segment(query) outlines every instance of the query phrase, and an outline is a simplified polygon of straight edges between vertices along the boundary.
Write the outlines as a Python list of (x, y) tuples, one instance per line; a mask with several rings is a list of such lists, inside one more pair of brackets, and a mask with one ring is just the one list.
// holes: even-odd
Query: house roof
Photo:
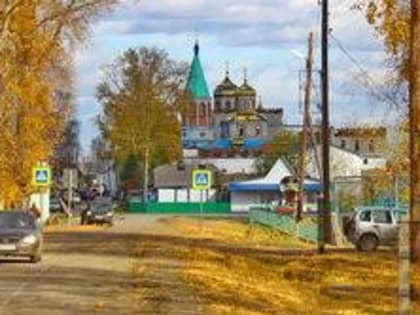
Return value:
[[(154, 188), (185, 188), (192, 187), (192, 174), (193, 170), (197, 168), (198, 164), (184, 164), (181, 168), (176, 164), (169, 164), (157, 167), (153, 172), (154, 180)], [(207, 168), (213, 171), (216, 169), (213, 165), (207, 165)]]
[(191, 179), (192, 175), (192, 171), (194, 167), (193, 165), (184, 165), (183, 169), (179, 169), (176, 165), (168, 164), (170, 165), (164, 165), (156, 168), (153, 173), (154, 179), (154, 186), (157, 188), (164, 188), (187, 187), (191, 187), (192, 184)]
[(188, 79), (186, 88), (188, 92), (190, 92), (194, 100), (207, 100), (211, 99), (207, 83), (201, 63), (199, 56), (199, 45), (197, 41), (194, 47), (194, 57), (191, 66)]

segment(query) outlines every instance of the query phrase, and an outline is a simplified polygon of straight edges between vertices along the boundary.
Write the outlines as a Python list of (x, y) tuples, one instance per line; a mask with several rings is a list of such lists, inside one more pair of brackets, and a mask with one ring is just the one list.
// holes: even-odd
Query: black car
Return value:
[(32, 213), (24, 211), (0, 211), (0, 256), (25, 257), (29, 257), (32, 262), (38, 262), (41, 260), (42, 252), (42, 245), (43, 241), (41, 227), (37, 222), (35, 217)]
[(81, 217), (81, 221), (82, 225), (85, 224), (108, 224), (112, 226), (115, 213), (113, 204), (109, 203), (92, 203), (87, 209), (82, 212)]

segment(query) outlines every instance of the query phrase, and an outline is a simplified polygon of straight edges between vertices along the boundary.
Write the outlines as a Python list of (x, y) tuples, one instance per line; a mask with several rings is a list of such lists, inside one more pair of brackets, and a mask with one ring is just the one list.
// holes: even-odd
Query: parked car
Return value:
[(115, 214), (113, 203), (103, 202), (101, 203), (94, 203), (90, 205), (90, 207), (83, 211), (81, 215), (81, 221), (82, 225), (85, 224), (108, 224), (112, 226)]
[(43, 241), (41, 227), (36, 221), (35, 216), (29, 212), (23, 211), (4, 211), (0, 213), (0, 256), (25, 257), (29, 257), (32, 262), (40, 262), (42, 255), (42, 245)]
[(50, 212), (53, 213), (57, 213), (62, 212), (62, 206), (60, 202), (60, 199), (56, 197), (51, 197), (50, 200)]
[(363, 251), (375, 251), (379, 245), (395, 245), (398, 240), (398, 224), (404, 214), (408, 213), (405, 210), (379, 207), (362, 207), (360, 208), (356, 208), (352, 216), (348, 217), (343, 220), (343, 227), (344, 233), (349, 241), (355, 245), (358, 250)]

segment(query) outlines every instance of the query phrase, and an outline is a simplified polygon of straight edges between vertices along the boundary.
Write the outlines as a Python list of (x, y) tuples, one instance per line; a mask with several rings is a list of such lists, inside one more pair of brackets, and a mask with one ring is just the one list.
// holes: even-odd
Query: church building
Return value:
[(202, 151), (212, 151), (217, 150), (227, 151), (231, 150), (238, 151), (260, 151), (265, 144), (269, 143), (282, 127), (283, 112), (281, 108), (270, 109), (264, 108), (261, 101), (257, 105), (257, 92), (250, 84), (245, 70), (242, 84), (238, 86), (231, 80), (228, 68), (224, 78), (220, 84), (215, 87), (212, 99), (200, 60), (200, 48), (197, 40), (194, 46), (194, 55), (190, 70), (186, 88), (192, 99), (192, 106), (183, 116), (182, 122), (183, 126), (182, 137), (184, 148), (189, 149), (198, 149)]

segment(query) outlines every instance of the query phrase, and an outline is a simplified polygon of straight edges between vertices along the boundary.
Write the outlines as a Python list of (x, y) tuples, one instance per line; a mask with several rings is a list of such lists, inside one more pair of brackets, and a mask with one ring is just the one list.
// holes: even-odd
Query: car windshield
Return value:
[(15, 229), (25, 229), (29, 228), (31, 229), (35, 228), (35, 225), (34, 218), (32, 215), (20, 212), (6, 212), (4, 213), (0, 213), (0, 228), (4, 228), (4, 229), (8, 228)]

